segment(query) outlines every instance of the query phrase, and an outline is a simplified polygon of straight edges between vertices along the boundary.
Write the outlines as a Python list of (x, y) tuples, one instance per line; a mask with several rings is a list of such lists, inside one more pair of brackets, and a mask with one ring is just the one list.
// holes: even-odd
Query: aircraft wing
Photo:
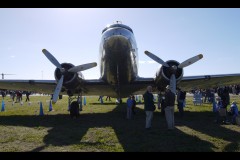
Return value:
[[(0, 80), (0, 89), (15, 90), (27, 91), (31, 91), (39, 93), (53, 94), (57, 84), (55, 80)], [(107, 83), (100, 79), (92, 79), (88, 80), (84, 80), (82, 81), (82, 85), (83, 95), (90, 96), (97, 96), (101, 95), (112, 96), (112, 97), (117, 96), (115, 92), (116, 86), (107, 84)], [(145, 91), (147, 86), (150, 85), (154, 85), (154, 79), (152, 78), (140, 78), (140, 77), (130, 84), (126, 85), (121, 85), (121, 89), (124, 90), (124, 91), (126, 95), (122, 95), (124, 96), (128, 96), (132, 90), (133, 92), (134, 90), (134, 94), (141, 94)], [(62, 92), (59, 93), (62, 95), (67, 95), (66, 91)], [(63, 90), (65, 89), (64, 85), (63, 87), (62, 86)]]
[(56, 86), (56, 81), (54, 80), (0, 80), (0, 89), (14, 90), (29, 91), (33, 91), (39, 93), (46, 93), (51, 94), (53, 93)]
[(236, 73), (238, 74), (227, 74), (209, 75), (191, 76), (187, 76), (183, 77), (178, 86), (179, 87), (184, 90), (189, 91), (193, 89), (200, 88), (206, 88), (219, 87), (231, 85), (236, 84), (240, 84), (240, 73)]
[[(183, 77), (181, 81), (177, 84), (177, 86), (186, 91), (189, 91), (193, 89), (201, 88), (203, 89), (217, 87), (221, 87), (236, 84), (240, 84), (240, 73), (235, 73), (237, 74), (227, 74), (209, 75), (189, 76), (187, 76)], [(140, 78), (133, 82), (132, 87), (136, 86), (135, 87), (139, 90), (134, 93), (135, 94), (141, 94), (146, 91), (147, 86), (150, 85), (155, 86), (154, 79), (152, 78)], [(156, 89), (152, 91), (155, 93), (157, 93)]]
[[(38, 93), (42, 93), (53, 94), (57, 84), (56, 81), (57, 80), (0, 80), (0, 89), (14, 90), (29, 91), (33, 91)], [(94, 79), (90, 80), (84, 80), (83, 83), (83, 94), (86, 95), (101, 95), (101, 93), (108, 93), (109, 91), (109, 85), (103, 81), (98, 79)], [(67, 94), (66, 92), (61, 92), (62, 95)], [(65, 89), (64, 85), (63, 87), (62, 86), (63, 90)]]
[[(240, 74), (238, 73), (236, 74), (229, 74), (209, 75), (191, 76), (187, 76), (183, 77), (181, 81), (178, 83), (178, 87), (184, 90), (189, 91), (193, 89), (200, 88), (210, 88), (219, 86), (223, 86), (236, 84), (240, 84)], [(53, 94), (56, 86), (56, 80), (0, 80), (0, 89), (15, 90), (29, 91), (33, 91), (39, 93), (44, 93)], [(117, 96), (115, 92), (113, 92), (116, 88), (116, 86), (107, 84), (107, 83), (100, 79), (92, 79), (90, 80), (83, 80), (82, 87), (83, 91), (83, 95), (90, 96), (95, 96), (104, 95), (113, 97)], [(131, 94), (143, 94), (146, 90), (147, 86), (150, 85), (155, 86), (154, 78), (147, 78), (139, 77), (134, 81), (127, 85), (121, 85), (121, 93), (124, 93), (123, 97), (127, 96)], [(66, 91), (59, 93), (63, 95), (67, 95)], [(65, 88), (63, 85), (63, 89)]]

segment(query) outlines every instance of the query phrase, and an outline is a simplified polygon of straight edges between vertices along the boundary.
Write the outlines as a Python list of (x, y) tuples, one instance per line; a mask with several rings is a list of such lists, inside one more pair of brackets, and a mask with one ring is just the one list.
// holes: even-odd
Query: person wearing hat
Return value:
[(145, 128), (148, 129), (152, 128), (151, 127), (151, 125), (153, 117), (153, 113), (156, 108), (154, 104), (152, 90), (152, 86), (148, 86), (147, 89), (147, 91), (143, 94), (144, 102), (144, 109), (146, 113), (146, 124)]
[(232, 121), (231, 122), (232, 124), (236, 124), (236, 118), (238, 115), (238, 110), (237, 103), (234, 101), (233, 101), (230, 108), (230, 112), (232, 116)]
[(174, 114), (175, 98), (175, 94), (170, 90), (170, 86), (168, 85), (166, 86), (165, 99), (165, 104), (166, 106), (165, 111), (165, 115), (167, 123), (168, 129), (170, 130), (174, 129)]

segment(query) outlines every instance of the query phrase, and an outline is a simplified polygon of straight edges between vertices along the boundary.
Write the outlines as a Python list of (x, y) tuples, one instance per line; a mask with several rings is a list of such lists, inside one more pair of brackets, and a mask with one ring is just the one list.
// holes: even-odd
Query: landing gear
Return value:
[(70, 117), (72, 118), (77, 117), (75, 118), (79, 117), (80, 113), (79, 115), (79, 103), (77, 101), (73, 101), (70, 106)]
[[(80, 92), (78, 96), (74, 96), (74, 97), (69, 95), (68, 100), (68, 111), (70, 111), (70, 117), (72, 118), (77, 117), (75, 118), (79, 117), (80, 113), (78, 112), (82, 111), (82, 93)], [(75, 101), (73, 100), (76, 99)]]

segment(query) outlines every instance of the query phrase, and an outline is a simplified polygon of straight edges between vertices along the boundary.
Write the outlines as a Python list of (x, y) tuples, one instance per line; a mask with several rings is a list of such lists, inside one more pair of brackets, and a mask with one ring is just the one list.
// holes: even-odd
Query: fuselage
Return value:
[(117, 89), (119, 89), (121, 85), (125, 85), (129, 84), (137, 78), (138, 74), (138, 55), (137, 46), (132, 29), (125, 25), (117, 23), (118, 24), (113, 24), (108, 26), (103, 30), (102, 35), (100, 46), (100, 58), (99, 56), (100, 62), (100, 78), (109, 84), (115, 87), (116, 92), (121, 92)]

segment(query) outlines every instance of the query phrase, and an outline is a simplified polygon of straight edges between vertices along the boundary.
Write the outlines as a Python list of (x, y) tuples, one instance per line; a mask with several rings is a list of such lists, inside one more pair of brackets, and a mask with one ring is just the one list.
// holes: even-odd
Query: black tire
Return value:
[(70, 114), (71, 118), (76, 117), (80, 116), (79, 115), (79, 105), (77, 101), (73, 101), (70, 106)]

